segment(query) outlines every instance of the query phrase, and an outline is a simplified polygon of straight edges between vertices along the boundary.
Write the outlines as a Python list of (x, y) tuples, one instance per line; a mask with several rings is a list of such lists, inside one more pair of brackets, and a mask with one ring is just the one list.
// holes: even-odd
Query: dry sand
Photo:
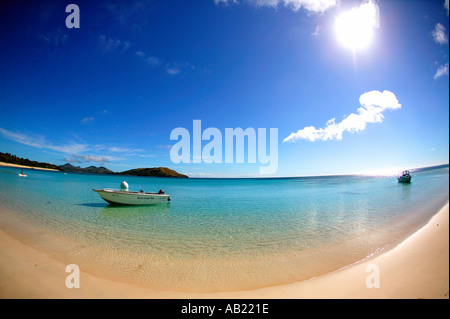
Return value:
[[(206, 294), (198, 293), (163, 292), (134, 286), (129, 284), (103, 279), (81, 271), (80, 278), (80, 288), (67, 289), (65, 282), (68, 275), (65, 271), (67, 265), (49, 258), (46, 254), (30, 247), (0, 230), (0, 298), (187, 298), (262, 298), (423, 298), (449, 298), (449, 204), (447, 203), (425, 226), (392, 249), (344, 268), (320, 277), (291, 284), (246, 291), (211, 293)], [(379, 270), (379, 287), (367, 288), (366, 281), (377, 274)], [(371, 284), (378, 281), (368, 280)]]

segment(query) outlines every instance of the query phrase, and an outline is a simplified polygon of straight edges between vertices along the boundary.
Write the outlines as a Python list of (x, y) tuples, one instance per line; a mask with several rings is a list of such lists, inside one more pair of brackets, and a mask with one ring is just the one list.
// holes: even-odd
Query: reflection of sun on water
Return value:
[(406, 170), (403, 168), (398, 167), (396, 168), (374, 169), (358, 173), (361, 175), (367, 176), (382, 177), (397, 177), (401, 174), (403, 170)]

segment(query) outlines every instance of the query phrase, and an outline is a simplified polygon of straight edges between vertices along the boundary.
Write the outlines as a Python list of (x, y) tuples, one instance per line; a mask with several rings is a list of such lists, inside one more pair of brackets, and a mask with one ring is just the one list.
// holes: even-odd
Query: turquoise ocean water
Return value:
[[(0, 222), (12, 232), (22, 236), (27, 243), (45, 249), (52, 256), (68, 263), (76, 263), (84, 270), (109, 278), (115, 278), (158, 289), (186, 291), (223, 291), (255, 288), (307, 279), (343, 267), (390, 246), (425, 224), (433, 214), (449, 200), (449, 167), (413, 172), (412, 184), (398, 184), (395, 177), (344, 176), (273, 179), (180, 179), (78, 174), (32, 170), (23, 170), (29, 177), (23, 178), (17, 176), (21, 169), (0, 167), (0, 204), (10, 212), (1, 218)], [(162, 188), (173, 198), (169, 204), (135, 207), (111, 207), (94, 192), (93, 188), (118, 188), (124, 179), (130, 186), (130, 190), (157, 191)], [(13, 218), (18, 217), (28, 225), (26, 229)]]

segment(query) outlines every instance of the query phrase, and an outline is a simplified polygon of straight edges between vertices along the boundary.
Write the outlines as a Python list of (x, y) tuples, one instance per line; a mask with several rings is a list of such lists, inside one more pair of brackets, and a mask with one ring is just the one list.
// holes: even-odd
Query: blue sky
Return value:
[[(258, 176), (260, 163), (173, 163), (169, 157), (170, 148), (177, 142), (170, 139), (171, 130), (181, 126), (192, 132), (193, 120), (202, 120), (202, 128), (215, 127), (223, 133), (226, 128), (278, 128), (278, 169), (274, 176), (295, 176), (358, 173), (427, 166), (449, 162), (449, 86), (448, 1), (376, 1), (380, 23), (371, 30), (373, 36), (365, 48), (353, 50), (339, 41), (335, 23), (343, 13), (361, 8), (367, 1), (242, 0), (164, 1), (2, 1), (0, 6), (0, 151), (31, 159), (60, 165), (69, 162), (79, 166), (102, 165), (116, 171), (140, 167), (166, 166), (192, 176), (219, 177)], [(65, 7), (71, 3), (78, 4), (80, 11), (80, 28), (67, 29)]]

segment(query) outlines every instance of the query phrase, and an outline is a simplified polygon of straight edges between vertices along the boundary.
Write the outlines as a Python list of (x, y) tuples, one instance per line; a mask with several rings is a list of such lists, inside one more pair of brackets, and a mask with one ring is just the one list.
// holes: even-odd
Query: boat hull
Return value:
[(398, 182), (401, 183), (410, 183), (411, 181), (411, 176), (405, 177), (407, 176), (401, 176), (403, 177), (398, 177)]
[(122, 205), (151, 205), (167, 203), (170, 199), (170, 196), (166, 194), (146, 193), (136, 192), (119, 191), (107, 190), (97, 190), (93, 189), (98, 193), (102, 199), (111, 204)]

